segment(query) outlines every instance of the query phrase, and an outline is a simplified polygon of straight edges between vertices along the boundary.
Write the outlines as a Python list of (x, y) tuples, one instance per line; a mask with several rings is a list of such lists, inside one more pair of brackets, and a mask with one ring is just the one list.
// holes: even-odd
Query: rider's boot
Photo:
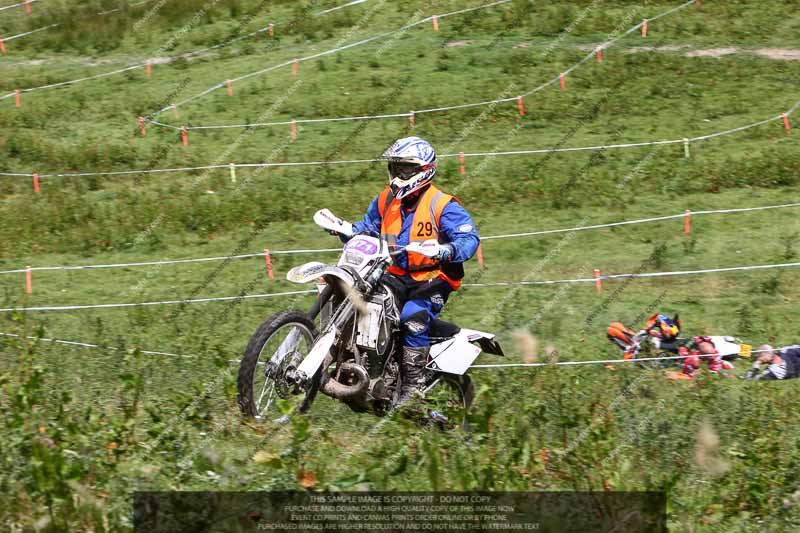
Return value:
[(404, 404), (413, 397), (415, 392), (421, 393), (424, 388), (426, 374), (425, 365), (426, 365), (430, 347), (414, 347), (404, 346), (400, 368), (401, 386), (397, 406)]

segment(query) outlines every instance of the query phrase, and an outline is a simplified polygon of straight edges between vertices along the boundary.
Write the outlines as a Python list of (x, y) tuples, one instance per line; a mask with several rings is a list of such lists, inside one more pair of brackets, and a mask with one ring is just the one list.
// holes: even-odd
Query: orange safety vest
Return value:
[[(419, 199), (413, 214), (412, 227), (409, 236), (410, 242), (434, 239), (439, 240), (439, 230), (441, 216), (445, 206), (456, 197), (443, 193), (431, 184)], [(401, 201), (394, 198), (388, 185), (380, 194), (378, 200), (378, 208), (381, 219), (381, 236), (392, 246), (396, 246), (402, 228)], [(455, 290), (460, 286), (462, 281), (451, 279), (441, 271), (439, 260), (429, 258), (419, 253), (408, 252), (408, 271), (394, 265), (389, 267), (388, 272), (400, 276), (408, 274), (416, 281), (425, 281), (438, 277), (445, 279)]]

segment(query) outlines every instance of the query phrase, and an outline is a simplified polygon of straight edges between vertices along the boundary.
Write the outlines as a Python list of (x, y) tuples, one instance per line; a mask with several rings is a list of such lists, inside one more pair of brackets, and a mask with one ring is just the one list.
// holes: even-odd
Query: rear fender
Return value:
[(493, 334), (462, 328), (456, 335), (451, 338), (431, 346), (430, 352), (431, 360), (427, 367), (434, 370), (450, 374), (461, 375), (465, 374), (482, 350), (487, 353), (498, 355), (504, 355), (500, 346), (495, 340)]
[(499, 343), (495, 340), (495, 336), (494, 334), (463, 328), (462, 327), (459, 334), (465, 334), (470, 342), (477, 343), (485, 353), (495, 355), (503, 356), (505, 355)]
[(743, 355), (748, 353), (750, 348), (748, 345), (744, 345), (739, 339), (729, 336), (709, 336), (713, 344), (718, 353), (721, 357), (727, 357), (739, 355), (741, 354), (746, 357), (750, 355)]
[(465, 373), (481, 352), (481, 348), (473, 344), (464, 336), (460, 333), (455, 336), (439, 343), (432, 345), (430, 351), (431, 361), (428, 363), (427, 368), (441, 372), (458, 375), (462, 375)]

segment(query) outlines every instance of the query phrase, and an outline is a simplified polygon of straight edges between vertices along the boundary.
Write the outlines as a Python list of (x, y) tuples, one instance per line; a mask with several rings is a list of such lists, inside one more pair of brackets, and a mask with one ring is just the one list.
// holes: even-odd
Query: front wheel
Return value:
[(317, 335), (316, 326), (306, 312), (292, 310), (277, 313), (268, 318), (257, 330), (250, 339), (240, 364), (237, 382), (238, 392), (238, 403), (243, 414), (258, 419), (264, 419), (276, 411), (275, 404), (277, 398), (287, 399), (298, 392), (286, 378), (287, 371), (298, 366), (302, 360), (309, 352)]

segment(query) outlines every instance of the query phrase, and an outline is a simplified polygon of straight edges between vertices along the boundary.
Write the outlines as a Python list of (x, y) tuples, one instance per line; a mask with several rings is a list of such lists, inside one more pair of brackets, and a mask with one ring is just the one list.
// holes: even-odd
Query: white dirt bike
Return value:
[[(314, 221), (324, 229), (352, 237), (346, 244), (337, 265), (312, 262), (290, 269), (287, 280), (297, 283), (324, 281), (318, 285), (320, 291), (317, 300), (310, 311), (286, 310), (270, 316), (251, 337), (240, 365), (238, 377), (238, 402), (243, 414), (262, 420), (273, 419), (276, 399), (298, 398), (300, 414), (307, 412), (319, 391), (346, 404), (355, 411), (383, 415), (396, 405), (401, 384), (399, 365), (402, 349), (399, 308), (395, 296), (382, 279), (395, 256), (405, 250), (432, 256), (439, 250), (436, 241), (415, 242), (405, 247), (392, 250), (384, 240), (370, 235), (354, 235), (352, 225), (324, 209), (315, 214)], [(443, 382), (453, 386), (465, 416), (474, 397), (474, 388), (467, 371), (481, 352), (504, 355), (493, 334), (467, 329), (436, 319), (430, 329), (431, 348), (428, 361), (424, 394)], [(438, 422), (447, 423), (447, 417), (435, 411), (428, 411), (428, 415)]]

